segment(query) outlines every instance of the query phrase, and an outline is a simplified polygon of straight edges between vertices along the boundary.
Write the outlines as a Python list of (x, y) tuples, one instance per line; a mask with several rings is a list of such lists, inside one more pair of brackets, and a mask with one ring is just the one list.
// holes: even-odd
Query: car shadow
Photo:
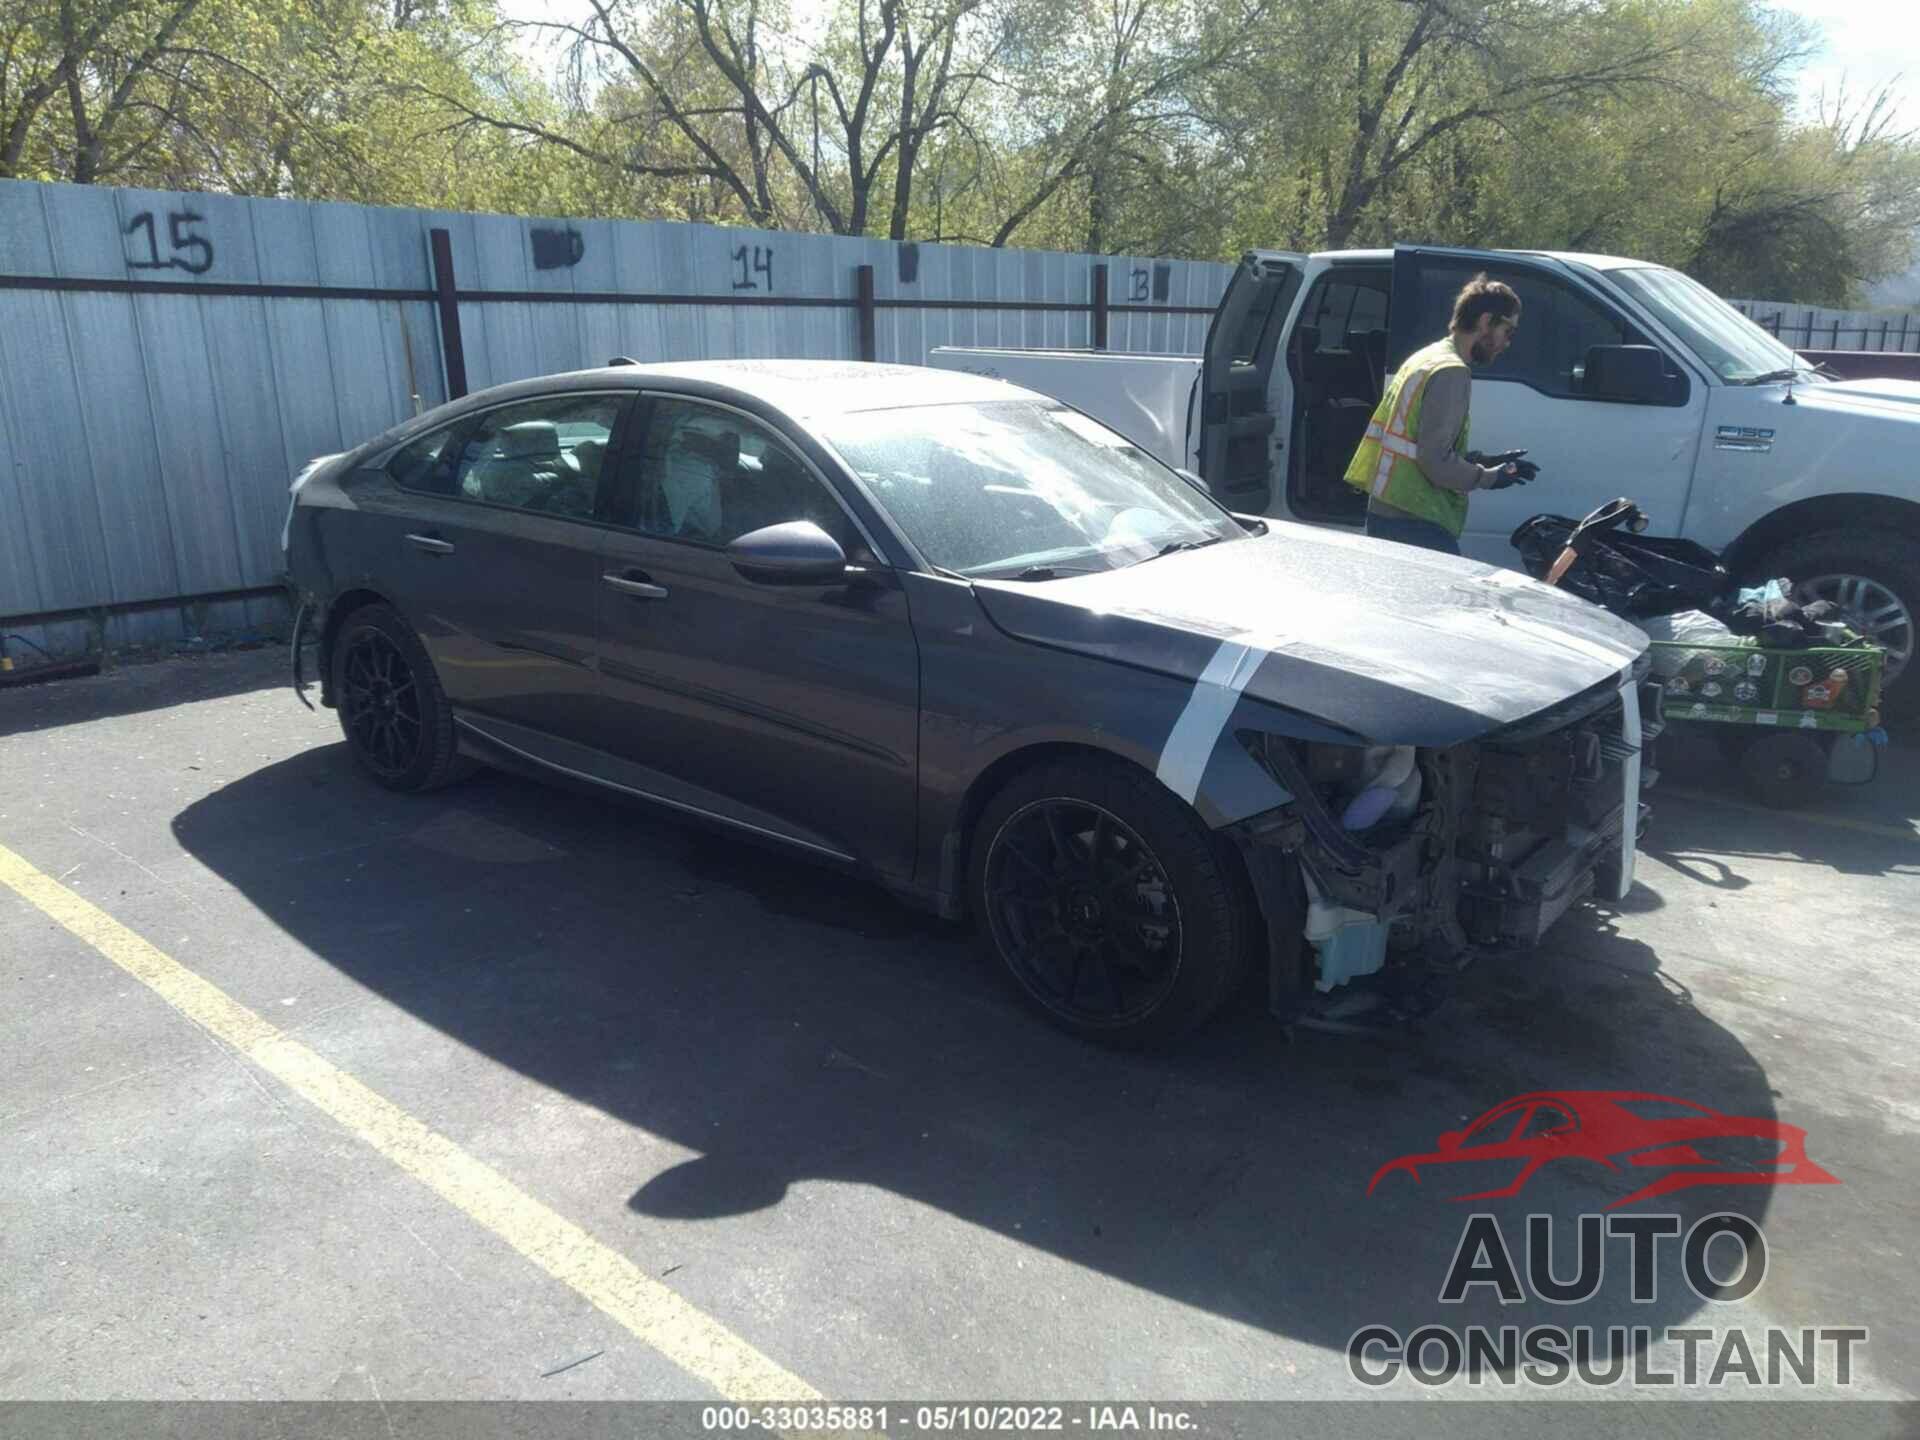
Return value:
[[(1548, 1166), (1513, 1198), (1454, 1204), (1469, 1182), (1435, 1168), (1367, 1190), (1375, 1171), (1517, 1093), (1550, 1089), (1633, 1090), (1680, 1096), (1737, 1116), (1774, 1117), (1765, 1071), (1607, 910), (1575, 909), (1538, 953), (1469, 968), (1445, 1006), (1416, 1027), (1366, 1037), (1283, 1029), (1251, 1006), (1228, 1016), (1174, 1054), (1128, 1056), (1070, 1040), (1030, 1014), (961, 929), (915, 913), (864, 882), (628, 805), (491, 772), (435, 798), (395, 797), (363, 781), (337, 744), (307, 751), (231, 783), (180, 812), (172, 827), (182, 846), (327, 963), (446, 1035), (549, 1088), (698, 1153), (664, 1171), (631, 1175), (630, 1209), (663, 1220), (708, 1220), (778, 1206), (796, 1182), (830, 1180), (879, 1187), (1104, 1274), (1249, 1325), (1339, 1349), (1364, 1325), (1576, 1323), (1660, 1328), (1703, 1307), (1681, 1278), (1677, 1245), (1664, 1247), (1657, 1302), (1632, 1304), (1617, 1255), (1600, 1296), (1574, 1310), (1534, 1300), (1501, 1307), (1483, 1286), (1461, 1305), (1437, 1297), (1471, 1211), (1499, 1214), (1518, 1263), (1528, 1213), (1556, 1216), (1556, 1270), (1569, 1274), (1574, 1221), (1640, 1185), (1582, 1161)], [(1768, 1187), (1681, 1190), (1650, 1207), (1692, 1220), (1713, 1210), (1764, 1217)], [(1658, 905), (1643, 889), (1622, 910)]]

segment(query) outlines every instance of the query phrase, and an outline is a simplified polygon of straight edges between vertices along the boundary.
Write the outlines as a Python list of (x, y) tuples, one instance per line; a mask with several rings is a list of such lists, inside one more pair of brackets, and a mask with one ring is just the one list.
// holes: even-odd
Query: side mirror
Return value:
[(756, 583), (796, 585), (840, 583), (846, 577), (847, 557), (837, 542), (813, 521), (792, 521), (765, 527), (737, 537), (726, 547), (729, 560), (740, 574)]
[(1464, 1137), (1464, 1131), (1450, 1131), (1442, 1133), (1438, 1138), (1437, 1143), (1438, 1149), (1443, 1152), (1451, 1152), (1458, 1149)]
[(1668, 386), (1661, 352), (1656, 347), (1636, 345), (1597, 345), (1587, 351), (1581, 389), (1588, 398), (1643, 403), (1657, 403), (1666, 398)]

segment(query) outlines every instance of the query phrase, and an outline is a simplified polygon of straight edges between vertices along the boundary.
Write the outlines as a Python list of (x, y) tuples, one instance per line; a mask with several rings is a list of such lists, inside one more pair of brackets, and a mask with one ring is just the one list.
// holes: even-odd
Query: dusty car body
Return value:
[[(1525, 947), (1588, 894), (1624, 895), (1644, 812), (1644, 635), (1597, 608), (1492, 566), (1225, 511), (1202, 491), (1077, 411), (996, 380), (914, 368), (797, 361), (623, 366), (521, 382), (456, 401), (301, 473), (287, 522), (288, 566), (305, 630), (319, 640), (319, 680), (364, 767), (393, 788), (424, 789), (453, 777), (459, 755), (587, 782), (858, 870), (939, 915), (980, 920), (984, 941), (1056, 1023), (1104, 1039), (1150, 1041), (1186, 1029), (1224, 1001), (1243, 965), (1265, 963), (1274, 1010), (1298, 1016), (1403, 961), (1450, 965), (1478, 949)], [(1359, 824), (1359, 794), (1386, 769), (1399, 778), (1396, 810)], [(388, 746), (411, 735), (435, 755), (395, 769)]]

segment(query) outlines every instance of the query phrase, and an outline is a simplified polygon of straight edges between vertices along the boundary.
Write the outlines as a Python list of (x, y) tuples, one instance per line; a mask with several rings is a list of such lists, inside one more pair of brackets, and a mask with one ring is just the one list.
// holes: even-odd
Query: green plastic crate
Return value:
[[(1877, 723), (1885, 652), (1877, 647), (1818, 647), (1796, 650), (1655, 640), (1651, 644), (1656, 671), (1664, 689), (1664, 713), (1670, 719), (1850, 733), (1861, 733)], [(1835, 671), (1844, 672), (1847, 679), (1825, 708), (1814, 702)]]

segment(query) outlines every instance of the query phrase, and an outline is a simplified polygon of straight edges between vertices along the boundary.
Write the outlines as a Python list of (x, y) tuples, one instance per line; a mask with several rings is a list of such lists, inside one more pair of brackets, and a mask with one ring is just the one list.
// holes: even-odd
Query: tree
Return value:
[[(1278, 0), (1098, 0), (1092, 6), (1029, 0), (997, 72), (983, 89), (993, 113), (968, 127), (989, 212), (984, 240), (998, 247), (1019, 237), (1102, 253), (1141, 246), (1146, 232), (1182, 215), (1184, 197), (1172, 197), (1170, 189), (1204, 190), (1208, 174), (1214, 173), (1214, 129), (1195, 105), (1206, 77), (1243, 63), (1277, 10)], [(1045, 216), (1057, 201), (1069, 201), (1074, 222), (1054, 225)], [(1159, 205), (1156, 223), (1145, 223), (1139, 202), (1149, 196)], [(1202, 183), (1190, 187), (1173, 185), (1176, 178)]]
[(1814, 123), (1758, 136), (1716, 180), (1687, 269), (1709, 285), (1753, 296), (1843, 306), (1855, 299), (1864, 282), (1904, 270), (1914, 257), (1916, 231), (1920, 229), (1920, 150), (1914, 131), (1901, 129), (1890, 89), (1883, 89), (1855, 106), (1843, 94), (1822, 101)]
[(202, 0), (96, 0), (83, 6), (72, 0), (44, 0), (15, 9), (0, 38), (0, 124), (0, 176), (51, 174), (89, 184), (110, 173), (153, 141), (151, 133), (128, 133), (154, 105), (153, 85), (165, 86), (174, 48)]
[(538, 107), (540, 95), (487, 35), (495, 20), (489, 0), (18, 0), (0, 24), (0, 175), (54, 180), (402, 203), (532, 203), (565, 195), (551, 164), (529, 172), (506, 145), (457, 165), (451, 142), (420, 146), (423, 125), (405, 87), (429, 83), (455, 94), (514, 94), (517, 103)]
[(523, 22), (523, 26), (569, 36), (572, 43), (571, 113), (565, 124), (537, 123), (503, 109), (433, 92), (434, 99), (459, 111), (467, 123), (531, 136), (628, 178), (704, 184), (728, 197), (740, 218), (761, 226), (814, 223), (835, 234), (867, 234), (884, 208), (888, 235), (905, 239), (922, 150), (953, 119), (982, 74), (974, 57), (992, 52), (992, 8), (1000, 0), (843, 0), (815, 45), (801, 44), (777, 0), (589, 0), (593, 14), (582, 23)]

